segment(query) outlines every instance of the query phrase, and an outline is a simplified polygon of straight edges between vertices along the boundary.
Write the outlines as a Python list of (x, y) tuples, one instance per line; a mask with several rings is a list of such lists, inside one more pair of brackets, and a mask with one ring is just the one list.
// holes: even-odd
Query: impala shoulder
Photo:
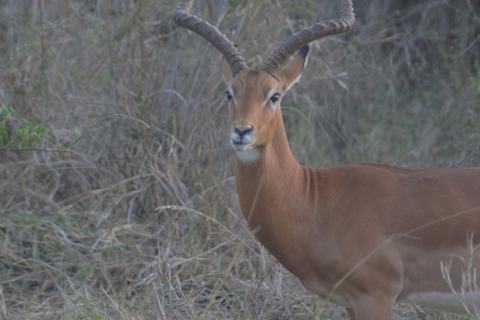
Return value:
[(388, 165), (372, 163), (358, 163), (344, 166), (332, 169), (332, 171), (341, 176), (345, 176), (349, 178), (361, 179), (384, 179), (393, 178), (398, 176), (407, 175), (415, 171), (413, 170)]
[(416, 172), (416, 170), (400, 167), (388, 165), (387, 164), (369, 163), (358, 163), (360, 164), (355, 164), (350, 166), (365, 168), (365, 170), (372, 169), (372, 170), (376, 170), (380, 172), (389, 172), (395, 174), (407, 174), (411, 173)]
[(387, 166), (367, 163), (359, 163), (330, 169), (326, 170), (332, 185), (332, 190), (336, 190), (342, 194), (351, 193), (355, 194), (359, 197), (381, 196), (387, 198), (389, 198), (396, 195), (402, 182), (401, 181), (407, 177), (411, 171), (410, 170), (391, 166)]

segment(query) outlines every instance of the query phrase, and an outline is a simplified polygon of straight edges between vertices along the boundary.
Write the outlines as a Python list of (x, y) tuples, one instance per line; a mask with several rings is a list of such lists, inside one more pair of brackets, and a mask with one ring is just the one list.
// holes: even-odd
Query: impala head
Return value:
[[(229, 101), (231, 120), (231, 130), (230, 141), (242, 162), (251, 162), (257, 160), (261, 149), (271, 141), (274, 135), (278, 118), (281, 117), (280, 102), (284, 95), (299, 78), (306, 64), (309, 50), (308, 43), (325, 36), (345, 32), (351, 29), (355, 22), (351, 0), (343, 2), (341, 18), (324, 21), (302, 30), (293, 35), (280, 45), (267, 60), (260, 70), (253, 70), (249, 68), (235, 45), (229, 39), (211, 24), (189, 13), (195, 0), (183, 0), (173, 15), (174, 21), (180, 26), (192, 30), (213, 44), (224, 56), (222, 60), (222, 73), (227, 86), (226, 96)], [(283, 66), (297, 50), (300, 50), (296, 57), (284, 67)]]
[(231, 129), (230, 142), (242, 161), (252, 161), (256, 159), (259, 153), (257, 148), (262, 148), (271, 141), (275, 132), (277, 120), (281, 116), (280, 103), (284, 95), (293, 84), (297, 82), (307, 62), (309, 48), (306, 44), (296, 57), (274, 77), (265, 70), (252, 70), (248, 68), (242, 69), (234, 76), (226, 58), (222, 58), (222, 74), (227, 86), (225, 94), (228, 100), (231, 119)]

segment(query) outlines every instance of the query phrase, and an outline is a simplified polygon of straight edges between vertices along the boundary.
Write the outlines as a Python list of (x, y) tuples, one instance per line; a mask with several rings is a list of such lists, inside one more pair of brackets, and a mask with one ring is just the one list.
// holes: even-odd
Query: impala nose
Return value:
[(236, 125), (234, 127), (235, 132), (242, 138), (247, 134), (253, 131), (253, 127), (252, 125), (244, 127), (240, 127)]
[(231, 137), (231, 141), (234, 145), (249, 144), (253, 142), (253, 139), (250, 133), (252, 133), (254, 129), (253, 125), (242, 125), (234, 124)]

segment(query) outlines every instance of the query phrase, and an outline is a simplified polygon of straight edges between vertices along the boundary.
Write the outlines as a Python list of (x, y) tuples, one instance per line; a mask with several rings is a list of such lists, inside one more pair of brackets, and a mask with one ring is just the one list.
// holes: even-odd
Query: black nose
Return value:
[(238, 128), (235, 124), (234, 128), (235, 132), (241, 137), (242, 137), (246, 134), (252, 131), (253, 131), (253, 126), (249, 126), (244, 128)]

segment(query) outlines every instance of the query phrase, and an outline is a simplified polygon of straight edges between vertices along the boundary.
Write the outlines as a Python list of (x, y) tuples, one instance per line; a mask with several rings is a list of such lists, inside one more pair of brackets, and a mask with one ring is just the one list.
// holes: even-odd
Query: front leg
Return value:
[(392, 313), (394, 301), (394, 298), (388, 297), (374, 297), (370, 295), (366, 294), (356, 299), (358, 300), (352, 302), (352, 308), (345, 308), (351, 320), (392, 320)]
[(347, 313), (350, 319), (351, 320), (356, 320), (353, 308), (346, 308)]

